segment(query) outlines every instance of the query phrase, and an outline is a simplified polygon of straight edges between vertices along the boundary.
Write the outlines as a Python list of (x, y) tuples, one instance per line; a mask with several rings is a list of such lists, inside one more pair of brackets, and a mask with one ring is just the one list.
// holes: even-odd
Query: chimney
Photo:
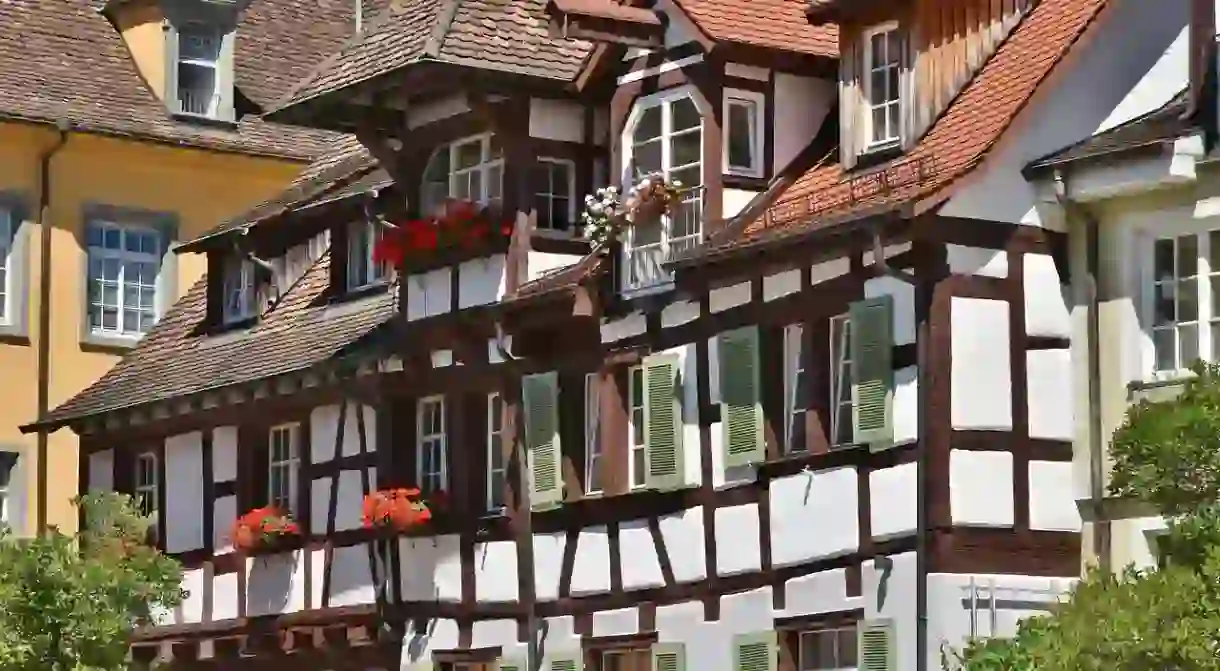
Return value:
[(1191, 0), (1189, 35), (1189, 73), (1187, 109), (1185, 114), (1205, 131), (1208, 151), (1214, 145), (1217, 133), (1217, 123), (1220, 112), (1218, 105), (1216, 72), (1217, 68), (1215, 0)]

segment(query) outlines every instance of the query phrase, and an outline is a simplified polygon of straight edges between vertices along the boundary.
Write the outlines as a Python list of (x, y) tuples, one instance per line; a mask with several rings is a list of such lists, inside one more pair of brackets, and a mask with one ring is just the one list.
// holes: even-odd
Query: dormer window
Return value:
[(464, 139), (436, 148), (425, 169), (421, 191), (421, 212), (426, 215), (436, 215), (442, 212), (447, 198), (485, 204), (501, 201), (504, 162), (502, 150), (493, 134), (484, 134)]
[(169, 22), (166, 29), (165, 103), (172, 114), (193, 119), (232, 121), (234, 116), (233, 51), (236, 17), (233, 6), (208, 2), (183, 2), (175, 4), (172, 11), (167, 10)]
[(219, 100), (219, 73), (222, 36), (215, 27), (197, 22), (186, 25), (180, 30), (178, 35), (177, 96), (180, 112), (212, 118), (217, 117)]
[(222, 268), (223, 278), (223, 324), (233, 324), (254, 318), (256, 314), (256, 269), (252, 261), (235, 254), (227, 258)]
[(383, 282), (388, 277), (389, 269), (386, 263), (374, 261), (374, 247), (384, 234), (384, 228), (376, 223), (364, 221), (350, 223), (348, 230), (347, 283), (348, 291), (358, 289)]
[(760, 92), (726, 89), (724, 96), (724, 150), (723, 163), (728, 174), (750, 177), (764, 177), (762, 160), (763, 132), (762, 116), (765, 105), (765, 97)]
[(864, 33), (863, 86), (868, 115), (865, 122), (867, 128), (868, 148), (873, 149), (897, 144), (901, 138), (900, 123), (901, 99), (900, 75), (902, 60), (902, 40), (897, 23), (886, 23), (869, 29)]

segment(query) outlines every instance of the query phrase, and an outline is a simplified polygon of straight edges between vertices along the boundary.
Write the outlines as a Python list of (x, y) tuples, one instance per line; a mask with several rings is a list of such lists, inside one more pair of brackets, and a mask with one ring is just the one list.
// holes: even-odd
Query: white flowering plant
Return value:
[(604, 187), (585, 197), (585, 209), (582, 215), (585, 237), (592, 242), (595, 248), (599, 248), (617, 239), (625, 222), (632, 222), (645, 213), (659, 215), (668, 213), (679, 200), (682, 185), (679, 181), (668, 182), (661, 172), (642, 175), (628, 192), (625, 202), (617, 188), (613, 186)]

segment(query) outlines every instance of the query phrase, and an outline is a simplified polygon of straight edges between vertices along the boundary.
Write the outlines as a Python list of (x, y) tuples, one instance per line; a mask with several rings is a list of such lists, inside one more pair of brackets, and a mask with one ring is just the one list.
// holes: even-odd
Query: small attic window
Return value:
[(234, 31), (226, 22), (209, 16), (192, 14), (189, 18), (177, 20), (170, 25), (167, 35), (166, 103), (171, 113), (187, 118), (229, 122), (234, 119), (233, 51)]
[(222, 292), (223, 298), (222, 324), (229, 325), (255, 318), (257, 307), (257, 293), (256, 268), (253, 262), (234, 253), (226, 258), (222, 268), (223, 282)]
[(869, 149), (894, 145), (900, 141), (900, 113), (901, 105), (900, 76), (902, 60), (902, 42), (897, 23), (886, 23), (869, 29), (865, 33), (863, 76), (864, 98), (867, 104), (865, 124), (868, 129), (867, 134)]

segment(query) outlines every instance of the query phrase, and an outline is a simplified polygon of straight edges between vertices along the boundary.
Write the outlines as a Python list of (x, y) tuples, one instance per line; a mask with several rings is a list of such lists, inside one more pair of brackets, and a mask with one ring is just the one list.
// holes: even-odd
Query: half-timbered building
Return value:
[[(313, 165), (286, 194), (178, 251), (206, 253), (210, 272), (118, 367), (29, 430), (68, 427), (82, 435), (81, 487), (132, 492), (158, 511), (156, 541), (186, 565), (187, 602), (139, 633), (132, 657), (187, 668), (391, 668), (457, 671), (525, 669), (527, 655), (549, 671), (796, 671), (855, 668), (883, 671), (938, 668), (941, 646), (1013, 631), (1018, 617), (1046, 608), (1080, 572), (1080, 524), (1073, 490), (1070, 327), (1063, 226), (1043, 217), (1020, 169), (1031, 160), (1090, 135), (1183, 26), (1184, 17), (1137, 0), (898, 2), (671, 0), (620, 4), (602, 0), (401, 0), (295, 87), (270, 119), (355, 134), (363, 145)], [(455, 200), (483, 205), (482, 236), (421, 246), (386, 263), (385, 248)], [(365, 496), (401, 486), (423, 489), (432, 518), (392, 537), (362, 524)], [(651, 216), (599, 218), (602, 185), (634, 185), (640, 174), (665, 182), (668, 206)], [(302, 532), (258, 552), (234, 549), (233, 520), (266, 504), (292, 515)], [(585, 216), (614, 225), (611, 235), (591, 243)]]

